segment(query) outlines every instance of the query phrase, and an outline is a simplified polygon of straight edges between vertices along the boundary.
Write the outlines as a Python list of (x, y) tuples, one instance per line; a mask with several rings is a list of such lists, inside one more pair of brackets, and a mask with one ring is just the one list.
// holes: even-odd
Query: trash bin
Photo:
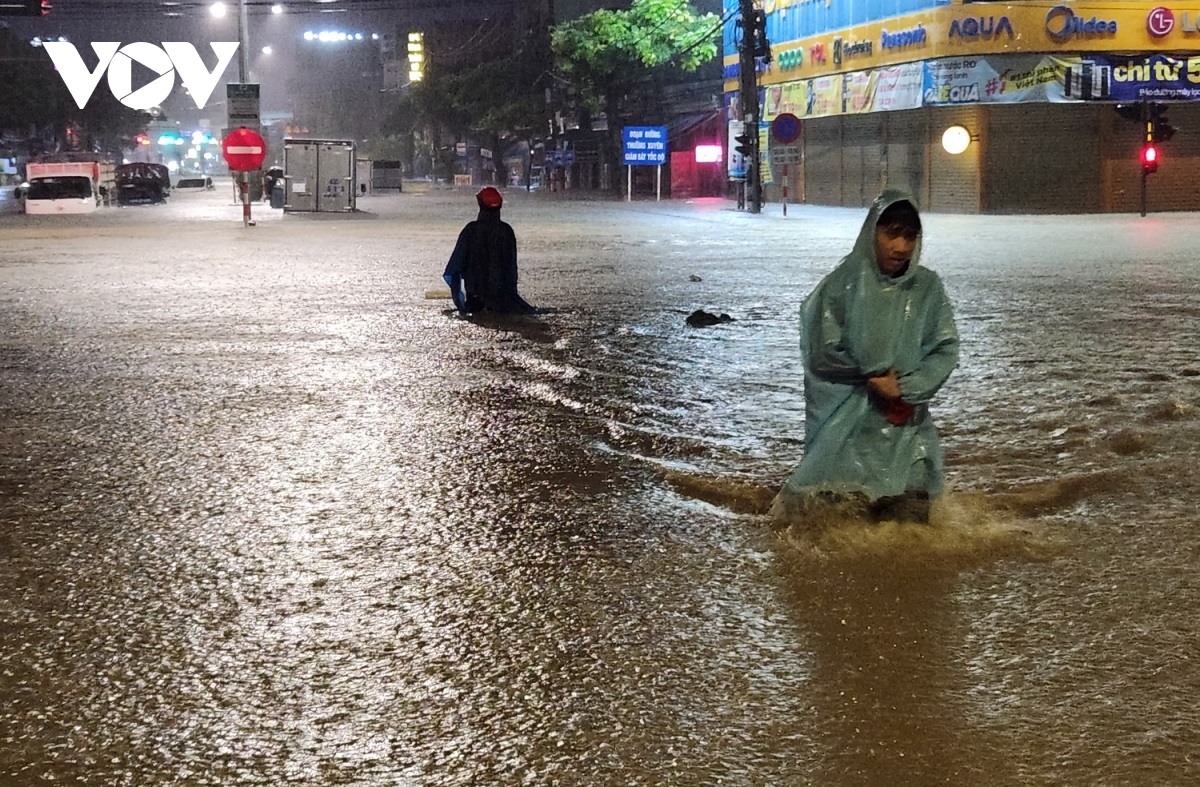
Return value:
[(284, 181), (281, 177), (274, 185), (271, 191), (270, 198), (270, 206), (274, 209), (283, 209), (285, 205), (285, 194)]

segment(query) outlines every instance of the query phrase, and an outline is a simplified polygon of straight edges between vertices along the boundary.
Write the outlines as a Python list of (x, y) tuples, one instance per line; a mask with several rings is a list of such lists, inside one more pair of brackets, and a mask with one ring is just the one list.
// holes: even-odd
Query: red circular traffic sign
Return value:
[(266, 143), (262, 136), (252, 129), (241, 127), (230, 132), (224, 139), (222, 143), (222, 151), (225, 161), (232, 170), (239, 172), (248, 172), (260, 169), (265, 159), (267, 151)]
[(797, 116), (791, 113), (781, 113), (772, 121), (771, 130), (774, 137), (779, 143), (787, 145), (793, 143), (799, 138), (801, 131), (801, 121)]

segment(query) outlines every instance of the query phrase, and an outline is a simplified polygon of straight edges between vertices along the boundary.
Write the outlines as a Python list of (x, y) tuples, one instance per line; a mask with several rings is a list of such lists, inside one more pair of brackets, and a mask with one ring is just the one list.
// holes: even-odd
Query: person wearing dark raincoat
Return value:
[(865, 500), (876, 517), (892, 502), (912, 499), (925, 502), (914, 519), (928, 519), (928, 501), (942, 494), (944, 483), (943, 453), (928, 406), (958, 363), (959, 342), (951, 305), (938, 274), (920, 266), (920, 217), (912, 198), (898, 190), (885, 190), (873, 203), (852, 251), (817, 286), (802, 304), (800, 319), (805, 388), (806, 426), (804, 455), (777, 497), (771, 514), (784, 520), (811, 498)]
[(517, 289), (518, 274), (516, 237), (512, 227), (500, 218), (503, 200), (499, 190), (486, 186), (476, 194), (479, 211), (477, 218), (463, 227), (443, 275), (456, 307), (463, 314), (485, 312), (515, 314), (529, 314), (538, 311), (520, 296)]

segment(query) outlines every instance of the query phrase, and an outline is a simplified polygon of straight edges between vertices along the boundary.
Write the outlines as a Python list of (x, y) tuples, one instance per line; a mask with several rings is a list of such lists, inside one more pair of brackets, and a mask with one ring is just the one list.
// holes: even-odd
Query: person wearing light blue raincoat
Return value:
[(873, 203), (852, 251), (818, 285), (801, 306), (801, 343), (805, 374), (806, 433), (804, 455), (778, 495), (772, 513), (779, 520), (814, 495), (823, 499), (865, 498), (874, 508), (881, 502), (912, 497), (926, 500), (940, 496), (944, 485), (943, 453), (928, 406), (957, 364), (959, 345), (952, 308), (938, 274), (920, 266), (920, 219), (913, 199), (899, 190), (885, 190)]

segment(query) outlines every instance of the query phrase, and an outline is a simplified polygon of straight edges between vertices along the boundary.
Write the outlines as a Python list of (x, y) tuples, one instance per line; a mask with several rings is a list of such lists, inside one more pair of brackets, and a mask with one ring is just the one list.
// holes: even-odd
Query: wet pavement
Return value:
[[(1200, 264), (1193, 253), (1194, 216), (928, 217), (924, 262), (940, 272), (957, 307), (963, 361), (936, 404), (952, 490), (937, 528), (844, 526), (816, 543), (774, 532), (753, 511), (800, 458), (804, 413), (795, 317), (802, 297), (852, 244), (865, 211), (771, 205), (755, 218), (722, 201), (617, 203), (508, 192), (505, 216), (518, 233), (524, 297), (555, 312), (535, 318), (464, 321), (430, 298), (460, 226), (475, 214), (471, 196), (448, 189), (363, 198), (359, 217), (283, 215), (259, 205), (250, 229), (224, 190), (74, 219), (0, 215), (0, 785), (187, 785), (792, 785), (1188, 785), (1200, 782), (1200, 683), (1194, 457), (1200, 392)], [(691, 329), (684, 318), (696, 308), (732, 315), (733, 323)]]

